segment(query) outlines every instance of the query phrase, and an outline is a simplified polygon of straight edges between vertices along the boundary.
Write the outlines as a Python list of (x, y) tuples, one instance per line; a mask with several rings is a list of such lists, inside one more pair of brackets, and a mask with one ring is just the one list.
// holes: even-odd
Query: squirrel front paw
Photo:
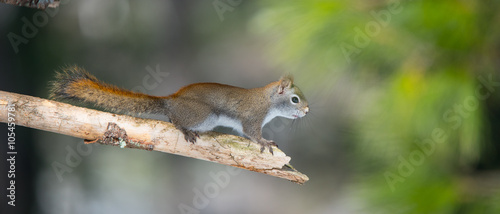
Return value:
[(195, 143), (197, 138), (199, 138), (199, 136), (198, 132), (185, 129), (182, 130), (182, 131), (184, 135), (185, 140), (188, 142), (190, 142), (194, 144)]
[(262, 139), (257, 142), (261, 145), (261, 149), (260, 150), (262, 154), (263, 152), (267, 146), (267, 149), (268, 147), (270, 153), (274, 155), (272, 147), (273, 146), (279, 147), (278, 146), (274, 141)]

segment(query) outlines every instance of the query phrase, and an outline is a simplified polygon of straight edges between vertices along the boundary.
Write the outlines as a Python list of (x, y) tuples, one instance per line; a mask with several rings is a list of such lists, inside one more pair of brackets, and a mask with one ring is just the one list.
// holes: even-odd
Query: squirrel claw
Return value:
[(200, 137), (198, 133), (198, 132), (186, 130), (183, 130), (184, 137), (187, 142), (190, 142), (194, 144), (196, 141), (196, 139)]
[(267, 141), (261, 142), (258, 143), (262, 145), (260, 151), (262, 154), (267, 146), (267, 149), (268, 147), (270, 153), (273, 155), (274, 155), (272, 146), (274, 146), (278, 147), (276, 143), (274, 141), (270, 141), (266, 140)]
[(270, 146), (274, 146), (278, 148), (278, 145), (273, 141), (271, 141), (269, 142)]

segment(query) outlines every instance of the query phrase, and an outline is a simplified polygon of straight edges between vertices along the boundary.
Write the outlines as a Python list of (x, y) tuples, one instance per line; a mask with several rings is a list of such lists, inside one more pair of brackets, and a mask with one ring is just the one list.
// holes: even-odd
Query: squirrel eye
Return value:
[(293, 96), (291, 99), (292, 103), (296, 103), (294, 104), (299, 103), (299, 98), (297, 96)]

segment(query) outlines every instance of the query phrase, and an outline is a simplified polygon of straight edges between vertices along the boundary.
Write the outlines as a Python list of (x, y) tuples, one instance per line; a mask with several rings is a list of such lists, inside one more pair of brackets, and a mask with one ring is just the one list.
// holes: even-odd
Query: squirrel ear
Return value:
[(278, 93), (282, 95), (286, 88), (287, 89), (291, 88), (291, 87), (293, 83), (293, 76), (289, 75), (283, 75), (279, 81), (279, 84)]

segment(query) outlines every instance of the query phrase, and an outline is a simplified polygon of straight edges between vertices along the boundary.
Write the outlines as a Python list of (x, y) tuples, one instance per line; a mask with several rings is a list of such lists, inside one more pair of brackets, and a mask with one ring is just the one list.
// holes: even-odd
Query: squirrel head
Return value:
[(280, 116), (287, 118), (292, 119), (303, 117), (309, 112), (309, 106), (307, 101), (305, 97), (299, 88), (293, 84), (293, 77), (290, 75), (284, 75), (278, 82), (276, 92), (273, 96), (274, 97), (273, 101), (274, 107), (278, 111)]

